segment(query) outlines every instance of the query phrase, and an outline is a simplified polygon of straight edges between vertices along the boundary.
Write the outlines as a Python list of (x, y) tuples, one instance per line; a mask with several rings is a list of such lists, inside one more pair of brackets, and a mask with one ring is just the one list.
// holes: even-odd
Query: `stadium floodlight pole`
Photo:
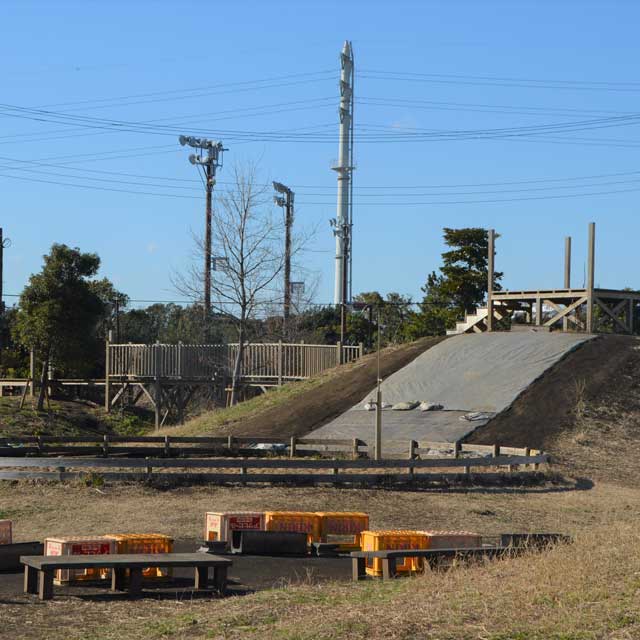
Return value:
[(202, 151), (207, 150), (207, 155), (191, 154), (188, 160), (195, 166), (202, 166), (205, 176), (206, 204), (206, 222), (205, 226), (203, 287), (204, 291), (203, 301), (205, 318), (204, 333), (208, 332), (208, 321), (211, 309), (212, 229), (212, 195), (215, 182), (216, 170), (222, 167), (222, 161), (223, 151), (227, 151), (221, 142), (215, 142), (207, 139), (181, 135), (178, 142), (183, 146), (187, 145)]
[(276, 192), (285, 196), (274, 196), (274, 200), (275, 204), (285, 209), (285, 251), (284, 274), (284, 296), (283, 319), (283, 329), (286, 334), (288, 320), (290, 315), (291, 301), (291, 232), (293, 221), (294, 192), (288, 187), (281, 183), (273, 181), (273, 187)]

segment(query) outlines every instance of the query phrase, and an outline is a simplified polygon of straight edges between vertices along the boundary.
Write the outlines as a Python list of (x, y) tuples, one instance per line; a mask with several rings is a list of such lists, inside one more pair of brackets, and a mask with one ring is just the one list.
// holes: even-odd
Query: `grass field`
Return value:
[(138, 604), (117, 601), (63, 598), (47, 603), (34, 603), (21, 596), (0, 604), (1, 637), (105, 640), (136, 637), (141, 639), (182, 638), (485, 638), (493, 640), (640, 638), (640, 534), (637, 524), (640, 514), (640, 491), (601, 483), (588, 490), (551, 486), (524, 491), (511, 489), (466, 491), (458, 493), (310, 489), (186, 488), (163, 492), (132, 485), (94, 489), (80, 485), (46, 486), (19, 484), (0, 487), (0, 512), (18, 522), (16, 534), (24, 539), (64, 533), (95, 534), (109, 530), (165, 532), (180, 537), (200, 536), (204, 511), (214, 508), (342, 509), (370, 511), (373, 527), (427, 527), (475, 530), (487, 535), (505, 531), (558, 530), (576, 535), (576, 543), (541, 554), (483, 564), (389, 583), (302, 585), (220, 600), (154, 600), (151, 596)]

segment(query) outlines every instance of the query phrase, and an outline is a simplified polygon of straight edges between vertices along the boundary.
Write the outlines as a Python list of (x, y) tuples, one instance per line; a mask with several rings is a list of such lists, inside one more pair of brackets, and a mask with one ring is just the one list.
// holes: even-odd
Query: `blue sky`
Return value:
[[(332, 300), (334, 241), (327, 221), (335, 215), (335, 173), (329, 169), (337, 156), (338, 55), (344, 39), (352, 39), (356, 62), (356, 158), (354, 221), (354, 291), (398, 291), (418, 298), (427, 273), (440, 265), (442, 227), (491, 226), (499, 232), (497, 267), (505, 272), (504, 285), (512, 289), (562, 286), (564, 235), (574, 236), (574, 285), (582, 285), (588, 221), (597, 222), (597, 285), (640, 288), (637, 264), (640, 122), (629, 116), (640, 112), (640, 79), (637, 73), (639, 4), (630, 2), (267, 2), (119, 1), (37, 2), (4, 0), (0, 6), (0, 71), (2, 79), (0, 118), (0, 224), (13, 243), (5, 253), (5, 293), (18, 294), (53, 242), (63, 242), (101, 255), (102, 273), (135, 300), (179, 300), (170, 283), (170, 272), (184, 268), (191, 256), (190, 230), (202, 230), (204, 199), (195, 171), (173, 132), (123, 132), (60, 123), (60, 118), (83, 117), (158, 124), (221, 139), (229, 149), (219, 179), (221, 188), (232, 163), (259, 159), (263, 181), (280, 180), (296, 190), (296, 225), (318, 230), (303, 263), (320, 276), (317, 302)], [(425, 132), (483, 131), (482, 138), (433, 140)], [(309, 132), (311, 141), (251, 140), (275, 132)], [(46, 123), (17, 108), (39, 108), (54, 114)], [(497, 129), (514, 129), (518, 135), (485, 137)], [(522, 127), (561, 126), (551, 134)]]

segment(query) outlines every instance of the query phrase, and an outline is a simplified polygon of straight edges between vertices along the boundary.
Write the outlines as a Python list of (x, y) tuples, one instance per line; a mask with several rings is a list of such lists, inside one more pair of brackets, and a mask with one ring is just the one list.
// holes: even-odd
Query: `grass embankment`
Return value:
[(490, 640), (594, 640), (598, 638), (634, 639), (640, 636), (640, 534), (637, 523), (640, 512), (640, 491), (603, 484), (586, 491), (554, 491), (553, 486), (528, 492), (513, 490), (461, 492), (457, 493), (265, 488), (197, 488), (158, 492), (138, 486), (104, 487), (101, 493), (79, 485), (49, 486), (17, 484), (0, 488), (0, 508), (15, 518), (20, 539), (59, 533), (97, 533), (108, 529), (159, 530), (177, 536), (198, 536), (204, 510), (214, 508), (350, 509), (370, 511), (374, 528), (399, 527), (469, 529), (489, 534), (512, 530), (562, 530), (576, 535), (576, 543), (541, 554), (454, 569), (387, 584), (382, 582), (317, 584), (302, 578), (300, 584), (227, 599), (191, 599), (189, 595), (162, 600), (150, 596), (138, 604), (116, 599), (60, 597), (50, 603), (38, 603), (20, 594), (0, 604), (0, 635), (9, 638), (64, 640), (113, 640), (134, 637), (143, 640), (202, 638), (356, 639), (479, 638)]
[(34, 401), (28, 398), (20, 410), (20, 397), (0, 397), (0, 436), (41, 435), (72, 436), (95, 434), (104, 434), (137, 435), (147, 432), (152, 426), (153, 415), (145, 409), (128, 410), (124, 412), (117, 410), (108, 415), (101, 406), (87, 400), (51, 400), (49, 409), (41, 412), (36, 410)]

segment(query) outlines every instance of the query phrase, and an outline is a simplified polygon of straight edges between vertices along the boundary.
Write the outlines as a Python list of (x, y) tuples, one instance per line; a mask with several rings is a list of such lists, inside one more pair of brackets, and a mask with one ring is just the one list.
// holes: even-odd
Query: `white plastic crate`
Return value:
[(265, 530), (265, 517), (264, 512), (239, 512), (207, 512), (205, 515), (205, 530), (204, 537), (205, 541), (223, 541), (229, 543), (231, 542), (233, 531), (254, 530)]
[[(105, 536), (96, 536), (91, 538), (79, 537), (68, 537), (46, 538), (44, 542), (44, 554), (50, 556), (115, 554), (115, 541)], [(89, 568), (76, 570), (62, 569), (56, 571), (54, 581), (58, 584), (79, 581), (86, 581), (106, 579), (109, 575), (110, 570), (104, 569)]]

